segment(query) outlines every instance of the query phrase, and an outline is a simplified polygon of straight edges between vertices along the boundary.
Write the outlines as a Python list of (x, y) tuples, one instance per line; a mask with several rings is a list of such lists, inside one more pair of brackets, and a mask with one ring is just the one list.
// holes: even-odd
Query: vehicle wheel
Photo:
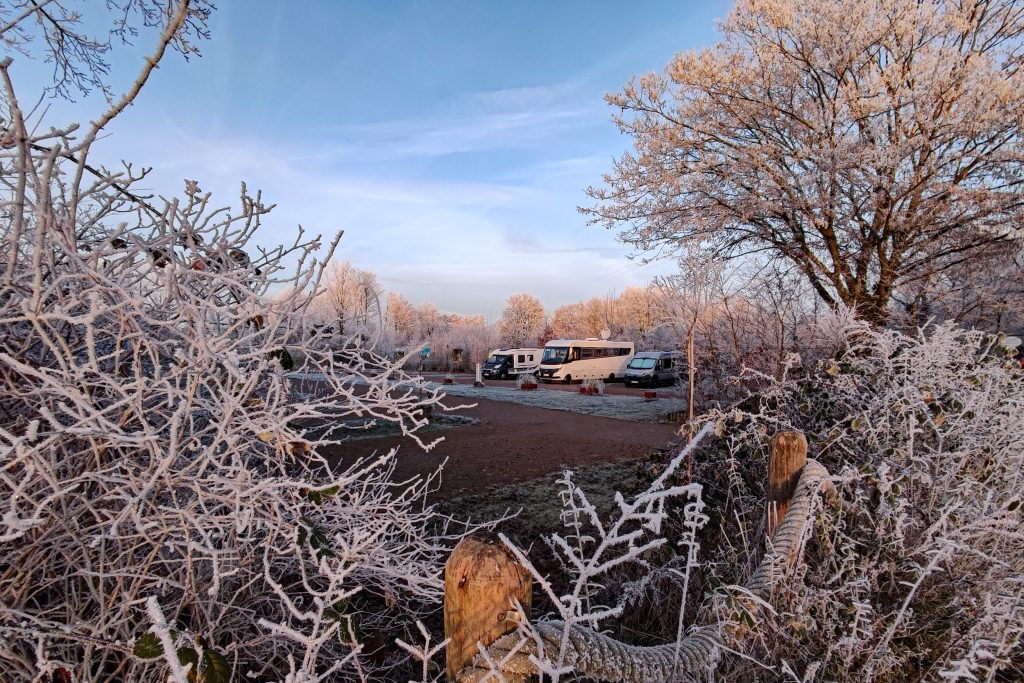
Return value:
[(654, 377), (650, 377), (645, 379), (641, 385), (650, 388), (654, 388), (658, 385)]
[(610, 373), (607, 379), (608, 384), (615, 381), (615, 375), (614, 373)]
[(508, 374), (507, 370), (502, 370), (498, 375), (497, 379), (502, 380), (507, 380), (508, 378)]
[(572, 379), (571, 375), (565, 375), (562, 381), (564, 385), (565, 384), (568, 385), (572, 383)]

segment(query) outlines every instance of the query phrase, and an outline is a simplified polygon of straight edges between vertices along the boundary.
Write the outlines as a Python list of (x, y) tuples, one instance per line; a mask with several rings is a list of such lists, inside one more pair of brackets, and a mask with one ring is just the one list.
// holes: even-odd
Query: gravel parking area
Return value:
[[(634, 422), (653, 422), (666, 421), (669, 415), (685, 410), (686, 402), (676, 397), (672, 387), (657, 390), (658, 398), (644, 399), (642, 390), (625, 388), (618, 384), (607, 385), (607, 393), (600, 395), (580, 395), (578, 385), (540, 384), (536, 390), (518, 390), (514, 381), (487, 380), (484, 387), (473, 386), (473, 379), (464, 375), (457, 376), (454, 384), (443, 385), (443, 374), (432, 373), (424, 376), (431, 388), (439, 387), (448, 395), (469, 399), (483, 399), (527, 406)], [(315, 372), (304, 375), (305, 379), (322, 380), (323, 376)]]
[(443, 391), (450, 395), (471, 399), (478, 398), (541, 408), (570, 412), (633, 422), (656, 422), (665, 420), (667, 414), (684, 410), (685, 402), (678, 399), (663, 398), (645, 399), (641, 396), (612, 395), (583, 395), (574, 387), (562, 390), (542, 384), (535, 390), (517, 390), (513, 382), (505, 386), (490, 386), (478, 387), (457, 383), (442, 386)]

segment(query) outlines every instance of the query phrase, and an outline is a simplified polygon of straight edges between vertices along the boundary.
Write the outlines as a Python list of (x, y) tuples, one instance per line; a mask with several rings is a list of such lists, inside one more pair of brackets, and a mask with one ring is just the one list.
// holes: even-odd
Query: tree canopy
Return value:
[(540, 336), (543, 332), (545, 320), (545, 313), (543, 305), (536, 297), (525, 293), (513, 294), (507, 299), (506, 306), (497, 324), (499, 336), (503, 344), (513, 347), (517, 347), (537, 343)]
[(598, 203), (582, 209), (594, 222), (621, 231), (621, 239), (651, 259), (698, 247), (728, 258), (756, 252), (787, 261), (800, 271), (825, 303), (853, 305), (863, 317), (881, 323), (897, 287), (930, 280), (945, 270), (989, 253), (994, 245), (1020, 239), (1022, 154), (1021, 133), (1024, 99), (1021, 68), (1024, 4), (1011, 0), (825, 0), (808, 4), (786, 0), (740, 0), (721, 27), (724, 38), (713, 48), (676, 55), (663, 75), (649, 74), (632, 80), (621, 93), (609, 95), (618, 128), (632, 138), (634, 148), (616, 161), (603, 186), (587, 190)]

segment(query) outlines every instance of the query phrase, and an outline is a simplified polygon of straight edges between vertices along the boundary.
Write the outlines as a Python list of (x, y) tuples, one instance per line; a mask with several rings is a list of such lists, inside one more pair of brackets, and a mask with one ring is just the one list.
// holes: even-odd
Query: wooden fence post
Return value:
[(481, 532), (465, 538), (457, 545), (446, 563), (444, 577), (444, 614), (445, 636), (451, 640), (446, 649), (447, 662), (446, 671), (448, 681), (455, 681), (458, 672), (471, 663), (473, 657), (478, 653), (477, 641), (489, 646), (495, 639), (516, 628), (516, 621), (507, 617), (515, 599), (521, 603), (528, 617), (531, 603), (532, 580), (530, 575), (495, 533)]
[(808, 445), (803, 433), (792, 431), (777, 433), (770, 442), (770, 453), (768, 474), (767, 513), (767, 529), (769, 538), (773, 536), (785, 514), (796, 488), (801, 473), (807, 462)]

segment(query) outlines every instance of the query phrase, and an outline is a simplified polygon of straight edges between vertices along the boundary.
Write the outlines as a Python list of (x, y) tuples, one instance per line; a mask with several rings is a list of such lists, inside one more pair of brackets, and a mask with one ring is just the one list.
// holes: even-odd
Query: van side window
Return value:
[(672, 365), (672, 361), (671, 358), (667, 358), (662, 361), (663, 367), (665, 369), (671, 369)]

